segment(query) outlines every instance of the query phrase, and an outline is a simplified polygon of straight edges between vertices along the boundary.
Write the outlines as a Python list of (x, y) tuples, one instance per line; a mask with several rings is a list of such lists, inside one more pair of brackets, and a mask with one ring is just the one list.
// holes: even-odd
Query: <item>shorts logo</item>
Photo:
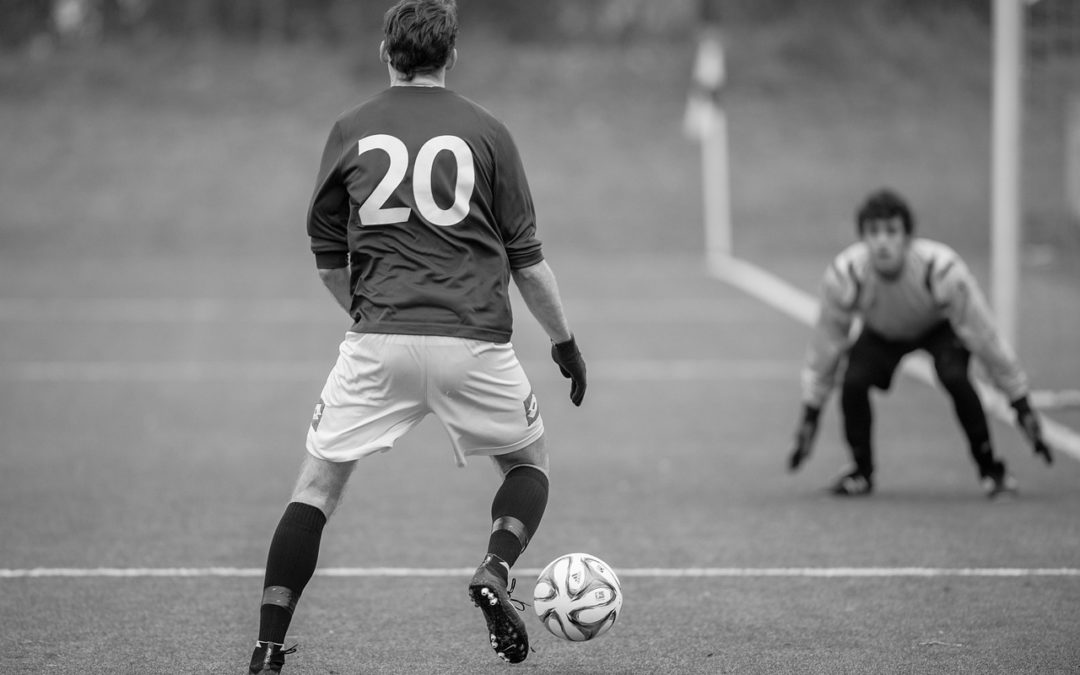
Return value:
[(538, 402), (533, 392), (530, 392), (528, 396), (523, 401), (527, 423), (530, 426), (536, 422), (539, 417), (539, 409)]
[(314, 411), (311, 423), (311, 428), (316, 431), (323, 416), (325, 405), (321, 398), (316, 405)]

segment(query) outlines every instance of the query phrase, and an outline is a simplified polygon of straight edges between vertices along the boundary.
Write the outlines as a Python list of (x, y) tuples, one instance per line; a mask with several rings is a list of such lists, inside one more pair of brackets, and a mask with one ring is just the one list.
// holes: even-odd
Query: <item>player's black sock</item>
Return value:
[(868, 478), (873, 474), (873, 455), (871, 442), (873, 415), (869, 392), (870, 388), (867, 383), (846, 381), (843, 386), (841, 397), (844, 433), (858, 473)]
[(980, 477), (986, 477), (999, 478), (1004, 472), (1004, 464), (995, 459), (991, 442), (986, 440), (971, 447), (972, 456), (977, 466)]
[(268, 556), (260, 616), (259, 640), (283, 644), (297, 602), (303, 590), (315, 571), (323, 528), (327, 519), (321, 510), (316, 507), (298, 502), (291, 502), (287, 506), (273, 537)]
[(536, 531), (545, 511), (549, 485), (547, 476), (534, 466), (518, 466), (508, 472), (494, 498), (491, 513), (493, 523), (487, 552), (494, 554), (512, 567)]

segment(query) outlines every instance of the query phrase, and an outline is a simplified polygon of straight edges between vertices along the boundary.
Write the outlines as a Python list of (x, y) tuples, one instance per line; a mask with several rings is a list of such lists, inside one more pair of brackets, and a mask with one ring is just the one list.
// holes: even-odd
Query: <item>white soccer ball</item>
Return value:
[(620, 582), (614, 571), (601, 559), (586, 553), (571, 553), (558, 557), (546, 566), (539, 576), (533, 592), (534, 609), (542, 624), (555, 636), (572, 641), (587, 641), (602, 635), (613, 626), (621, 610), (623, 598)]

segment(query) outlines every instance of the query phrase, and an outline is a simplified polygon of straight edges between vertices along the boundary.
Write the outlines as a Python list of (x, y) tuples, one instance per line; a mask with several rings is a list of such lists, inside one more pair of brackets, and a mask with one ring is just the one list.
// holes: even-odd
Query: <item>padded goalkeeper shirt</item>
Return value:
[(337, 118), (326, 142), (306, 222), (312, 249), (320, 269), (350, 267), (353, 332), (454, 336), (507, 343), (513, 330), (508, 288), (511, 272), (543, 261), (541, 242), (537, 239), (534, 206), (519, 152), (507, 128), (482, 107), (443, 87), (394, 86)]
[(915, 237), (910, 243), (901, 274), (897, 279), (884, 279), (873, 268), (869, 247), (861, 241), (842, 251), (827, 268), (820, 285), (820, 311), (807, 352), (802, 373), (803, 403), (821, 408), (835, 383), (842, 359), (851, 343), (851, 328), (855, 319), (887, 339), (904, 342), (916, 340), (946, 319), (968, 349), (981, 360), (994, 383), (1012, 401), (1028, 393), (1028, 381), (1011, 347), (1001, 339), (984, 298), (972, 274), (957, 253), (942, 243)]

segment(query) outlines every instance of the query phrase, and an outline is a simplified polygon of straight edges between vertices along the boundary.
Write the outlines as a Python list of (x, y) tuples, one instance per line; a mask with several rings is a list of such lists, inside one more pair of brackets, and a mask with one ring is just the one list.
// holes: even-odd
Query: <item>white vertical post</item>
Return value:
[(702, 158), (705, 224), (706, 228), (706, 251), (709, 260), (715, 260), (719, 257), (728, 257), (732, 254), (733, 241), (730, 212), (730, 196), (726, 117), (723, 110), (717, 105), (712, 105), (707, 112), (712, 118), (707, 125), (707, 130), (702, 140)]
[(1012, 345), (1016, 345), (1017, 331), (1021, 203), (1020, 194), (1022, 89), (1024, 0), (994, 0), (994, 58), (991, 235), (991, 297), (1001, 336)]
[(718, 29), (712, 25), (702, 32), (699, 40), (693, 75), (694, 89), (691, 93), (688, 108), (688, 128), (701, 142), (703, 203), (706, 257), (710, 261), (730, 256), (732, 249), (729, 161), (726, 117), (719, 103), (719, 92), (725, 77), (724, 57)]
[(1080, 223), (1080, 94), (1072, 94), (1067, 103), (1065, 165), (1064, 173), (1065, 179), (1065, 194), (1073, 217)]

